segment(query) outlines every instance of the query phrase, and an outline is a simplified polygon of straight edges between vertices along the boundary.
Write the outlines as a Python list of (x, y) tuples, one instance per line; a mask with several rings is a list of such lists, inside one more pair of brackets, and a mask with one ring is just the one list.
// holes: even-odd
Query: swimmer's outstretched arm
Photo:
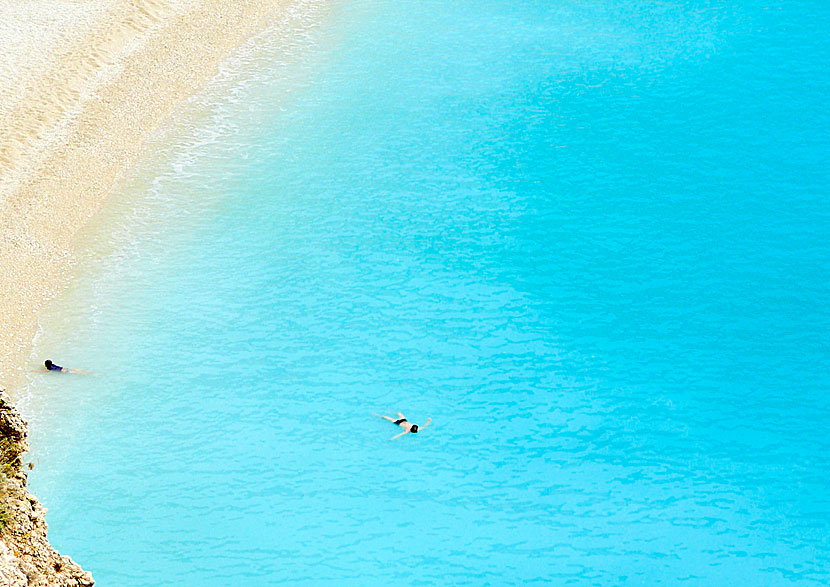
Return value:
[(409, 433), (409, 431), (407, 430), (391, 438), (390, 437), (390, 441), (396, 440), (398, 438)]
[(424, 425), (419, 427), (419, 430), (421, 430), (427, 427), (431, 422), (431, 416)]

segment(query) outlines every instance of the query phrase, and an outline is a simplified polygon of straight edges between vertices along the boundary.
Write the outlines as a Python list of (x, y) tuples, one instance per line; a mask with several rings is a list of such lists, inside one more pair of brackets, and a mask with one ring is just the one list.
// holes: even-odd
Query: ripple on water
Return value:
[[(826, 299), (826, 180), (815, 129), (827, 128), (819, 66), (803, 55), (827, 52), (814, 32), (824, 13), (807, 2), (783, 14), (752, 2), (701, 10), (693, 1), (654, 8), (634, 1), (587, 5), (361, 2), (332, 5), (321, 18), (307, 20), (286, 51), (253, 48), (225, 69), (214, 93), (195, 102), (180, 124), (90, 233), (88, 266), (48, 312), (35, 350), (99, 372), (96, 378), (33, 378), (27, 412), (32, 422), (33, 489), (49, 507), (50, 537), (107, 585), (386, 583), (392, 574), (438, 584), (590, 583), (595, 584), (821, 584), (827, 582), (828, 479)], [(395, 428), (370, 414), (397, 412), (432, 427), (390, 444)], [(770, 132), (795, 153), (784, 164)], [(813, 113), (814, 128), (805, 129), (797, 114)]]

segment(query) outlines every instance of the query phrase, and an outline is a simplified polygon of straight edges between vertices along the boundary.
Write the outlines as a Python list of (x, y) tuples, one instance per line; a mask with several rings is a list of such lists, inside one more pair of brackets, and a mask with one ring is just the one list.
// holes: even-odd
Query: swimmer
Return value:
[(399, 419), (397, 420), (387, 416), (378, 416), (404, 428), (404, 431), (389, 440), (394, 440), (406, 434), (411, 433), (415, 434), (420, 430), (427, 427), (431, 423), (431, 418), (428, 418), (427, 423), (420, 427), (407, 421), (404, 415), (400, 412), (398, 412)]
[(71, 369), (67, 367), (62, 367), (54, 363), (50, 360), (46, 360), (44, 363), (45, 369), (48, 371), (53, 371), (70, 373), (81, 374), (91, 374), (90, 372), (79, 369)]
[(44, 364), (46, 370), (48, 371), (69, 372), (69, 368), (65, 368), (53, 363), (51, 360), (46, 360)]

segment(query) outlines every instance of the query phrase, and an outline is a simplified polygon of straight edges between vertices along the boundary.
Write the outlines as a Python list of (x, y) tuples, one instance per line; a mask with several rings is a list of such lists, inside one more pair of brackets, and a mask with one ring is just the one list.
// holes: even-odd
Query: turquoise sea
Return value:
[[(830, 166), (830, 75), (830, 4), (809, 0), (525, 1), (335, 0), (322, 6), (309, 1), (226, 63), (220, 75), (181, 111), (79, 241), (81, 255), (70, 288), (43, 313), (21, 406), (31, 425), (31, 490), (47, 505), (51, 542), (93, 572), (100, 586), (387, 585), (401, 581), (431, 585), (827, 585), (830, 581)], [(401, 412), (427, 430), (389, 442), (398, 429), (373, 415)], [(37, 368), (44, 358), (98, 373), (93, 376), (49, 374)]]

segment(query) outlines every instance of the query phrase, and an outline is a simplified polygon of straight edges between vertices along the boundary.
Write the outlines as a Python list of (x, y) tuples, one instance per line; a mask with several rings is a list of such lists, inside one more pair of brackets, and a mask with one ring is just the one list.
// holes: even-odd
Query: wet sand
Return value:
[(15, 0), (0, 5), (0, 241), (0, 388), (13, 389), (20, 382), (37, 328), (38, 310), (63, 287), (73, 261), (73, 238), (105, 202), (126, 171), (135, 164), (148, 137), (161, 126), (180, 103), (214, 75), (221, 60), (249, 37), (265, 29), (291, 5), (291, 0), (185, 1), (168, 0), (40, 1)]

